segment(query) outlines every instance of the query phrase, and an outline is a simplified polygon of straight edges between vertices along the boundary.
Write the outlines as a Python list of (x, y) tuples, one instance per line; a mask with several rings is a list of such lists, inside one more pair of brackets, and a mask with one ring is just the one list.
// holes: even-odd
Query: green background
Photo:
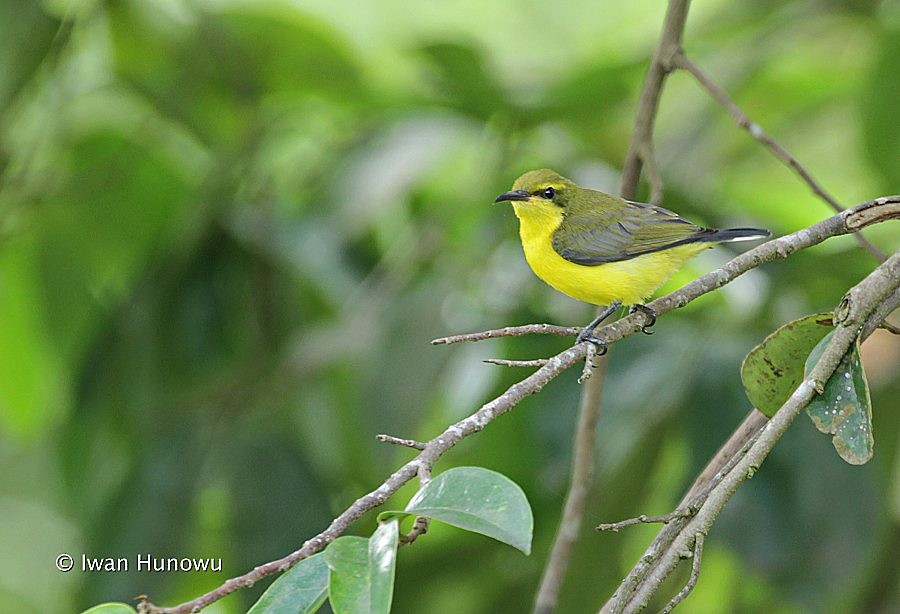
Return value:
[[(534, 278), (524, 261), (509, 205), (489, 205), (524, 170), (549, 166), (585, 185), (613, 192), (632, 127), (638, 92), (662, 21), (665, 2), (346, 1), (260, 2), (165, 0), (0, 1), (0, 612), (67, 612), (145, 593), (170, 606), (293, 550), (412, 455), (374, 440), (376, 432), (427, 440), (525, 374), (479, 362), (486, 357), (535, 358), (559, 352), (570, 339), (517, 338), (456, 347), (431, 347), (430, 338), (539, 320), (574, 326), (588, 321), (592, 309), (556, 293)], [(738, 375), (741, 358), (777, 326), (808, 313), (830, 309), (876, 262), (848, 236), (761, 268), (661, 320), (653, 337), (633, 336), (613, 347), (597, 441), (599, 469), (559, 611), (595, 612), (657, 531), (644, 526), (598, 536), (593, 525), (643, 513), (665, 513), (749, 409)], [(900, 343), (882, 330), (862, 347), (874, 403), (875, 458), (863, 467), (846, 466), (804, 416), (792, 427), (754, 479), (738, 492), (707, 539), (701, 580), (683, 608), (691, 612), (883, 612), (900, 610), (900, 458), (897, 451)], [(696, 1), (684, 37), (688, 54), (847, 205), (900, 191), (900, 9), (890, 1)], [(579, 388), (576, 368), (447, 455), (435, 469), (477, 464), (507, 474), (525, 490), (535, 512), (535, 543), (531, 557), (487, 538), (438, 525), (398, 557), (395, 612), (488, 612), (529, 609), (564, 501)], [(655, 144), (668, 207), (707, 225), (764, 226), (784, 235), (832, 214), (791, 172), (734, 125), (687, 74), (673, 75), (662, 99)], [(59, 552), (93, 556), (209, 556), (224, 559), (222, 574), (59, 573), (52, 563)], [(705, 252), (665, 288), (671, 289), (727, 261), (731, 247)], [(224, 600), (209, 611), (242, 612), (265, 589), (267, 581)], [(866, 231), (889, 254), (900, 246), (896, 222)], [(415, 490), (412, 484), (387, 505), (400, 510)], [(375, 528), (372, 513), (352, 529), (366, 536)]]

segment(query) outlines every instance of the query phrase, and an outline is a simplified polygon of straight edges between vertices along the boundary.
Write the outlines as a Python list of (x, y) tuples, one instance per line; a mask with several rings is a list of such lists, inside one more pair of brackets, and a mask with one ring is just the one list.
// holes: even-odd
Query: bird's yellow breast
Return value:
[(563, 220), (562, 212), (549, 207), (538, 207), (526, 202), (514, 202), (513, 206), (520, 223), (520, 235), (526, 259), (535, 274), (553, 288), (575, 299), (597, 305), (607, 305), (618, 299), (628, 305), (642, 302), (671, 277), (687, 259), (712, 246), (711, 244), (694, 243), (639, 256), (631, 259), (591, 266), (577, 264), (564, 259), (552, 247), (552, 236)]

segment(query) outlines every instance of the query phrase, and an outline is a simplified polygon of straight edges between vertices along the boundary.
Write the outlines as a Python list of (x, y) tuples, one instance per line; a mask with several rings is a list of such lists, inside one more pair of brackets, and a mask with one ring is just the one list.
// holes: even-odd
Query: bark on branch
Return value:
[[(476, 412), (454, 424), (426, 443), (421, 452), (394, 472), (374, 490), (360, 497), (318, 534), (308, 540), (298, 549), (282, 558), (263, 564), (240, 576), (230, 579), (215, 589), (190, 601), (170, 608), (155, 606), (147, 600), (138, 604), (141, 612), (180, 614), (197, 611), (237, 590), (251, 586), (265, 577), (285, 571), (300, 561), (322, 550), (364, 514), (384, 504), (387, 499), (404, 485), (421, 473), (427, 474), (441, 457), (463, 439), (482, 430), (500, 416), (512, 410), (522, 399), (538, 392), (552, 380), (587, 356), (590, 343), (585, 342), (567, 349), (548, 359), (546, 363), (531, 375), (511, 386), (501, 395), (480, 407)], [(703, 276), (681, 288), (648, 304), (660, 316), (728, 283), (747, 271), (773, 260), (782, 259), (799, 250), (818, 244), (830, 237), (849, 233), (856, 229), (847, 224), (864, 226), (900, 217), (900, 196), (890, 196), (867, 202), (792, 234), (769, 241), (731, 260), (722, 267)], [(603, 337), (610, 345), (629, 335), (639, 332), (646, 323), (644, 313), (637, 312), (596, 330), (596, 334)], [(899, 257), (895, 256), (887, 262), (895, 262)]]

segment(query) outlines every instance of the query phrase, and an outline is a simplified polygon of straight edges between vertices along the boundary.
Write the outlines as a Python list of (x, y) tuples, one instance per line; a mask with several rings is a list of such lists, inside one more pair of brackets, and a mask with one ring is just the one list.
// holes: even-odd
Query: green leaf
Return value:
[(864, 151), (873, 169), (881, 174), (884, 186), (895, 186), (900, 180), (900, 122), (896, 122), (896, 113), (890, 110), (890, 105), (878, 104), (879, 100), (896, 100), (900, 94), (900, 80), (896, 79), (896, 59), (900, 53), (900, 28), (883, 28), (878, 37), (873, 40), (873, 60), (870, 64), (864, 89), (860, 91), (859, 102), (861, 109), (860, 116)]
[(488, 536), (515, 547), (526, 554), (530, 554), (533, 529), (533, 516), (525, 494), (519, 486), (502, 474), (478, 467), (457, 467), (438, 475), (417, 493), (406, 507), (405, 512), (385, 512), (380, 517), (401, 514), (421, 516), (437, 519), (454, 526)]
[(320, 553), (303, 560), (272, 583), (247, 614), (310, 614), (318, 610), (327, 597), (329, 570), (323, 554)]
[(0, 252), (0, 321), (0, 396), (0, 430), (11, 435), (25, 438), (34, 437), (58, 424), (66, 412), (69, 394), (66, 383), (66, 365), (44, 316), (43, 301), (47, 292), (41, 282), (41, 274), (44, 270), (46, 254), (34, 240), (21, 238), (7, 241)]
[(72, 28), (65, 28), (61, 22), (52, 16), (38, 3), (27, 2), (23, 3), (0, 2), (0, 116), (5, 112), (43, 63), (51, 64), (57, 60), (59, 49), (67, 47), (63, 41), (67, 40)]
[(82, 614), (136, 614), (136, 610), (129, 605), (122, 603), (107, 603), (103, 604), (100, 604), (83, 611)]
[[(219, 26), (228, 41), (248, 64), (237, 64), (228, 68), (235, 72), (250, 68), (257, 87), (266, 92), (288, 91), (307, 96), (317, 90), (353, 100), (360, 98), (362, 79), (352, 49), (334, 28), (325, 21), (316, 19), (306, 12), (282, 3), (248, 3), (244, 5), (225, 8), (218, 16)], [(299, 74), (304, 75), (301, 81), (295, 77)]]
[(36, 220), (39, 244), (47, 326), (60, 347), (60, 354), (73, 362), (82, 358), (96, 340), (95, 336), (109, 314), (120, 306), (165, 251), (176, 234), (183, 231), (190, 217), (195, 224), (196, 184), (183, 174), (182, 161), (169, 156), (151, 140), (112, 126), (88, 133), (72, 142), (70, 174), (57, 195), (49, 200)]
[(490, 73), (484, 55), (478, 49), (461, 44), (440, 42), (427, 44), (421, 47), (420, 51), (434, 70), (429, 76), (438, 96), (443, 102), (475, 117), (487, 121), (499, 111), (516, 112), (507, 103), (507, 98), (498, 85), (498, 80)]
[[(858, 340), (845, 355), (832, 375), (824, 386), (824, 392), (809, 403), (806, 410), (818, 430), (825, 433), (834, 435), (832, 442), (840, 457), (848, 463), (858, 465), (866, 463), (873, 455), (874, 440), (872, 426), (871, 402), (868, 385), (859, 355), (859, 345)], [(806, 372), (809, 373), (818, 361), (831, 337), (831, 332), (812, 350), (806, 364)]]
[(741, 378), (748, 398), (759, 411), (770, 417), (779, 409), (803, 379), (805, 359), (820, 340), (833, 329), (831, 312), (810, 315), (793, 321), (779, 328), (767, 337), (762, 343), (751, 350), (743, 361), (741, 369)]
[(391, 605), (399, 530), (399, 522), (394, 519), (381, 523), (370, 539), (352, 536), (340, 537), (330, 544), (323, 554), (330, 571), (328, 591), (331, 607), (336, 614), (388, 613)]

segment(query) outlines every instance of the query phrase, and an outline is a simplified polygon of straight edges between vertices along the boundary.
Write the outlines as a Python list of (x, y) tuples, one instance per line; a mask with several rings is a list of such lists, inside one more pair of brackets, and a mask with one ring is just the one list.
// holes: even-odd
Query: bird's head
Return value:
[(520, 220), (528, 219), (541, 224), (558, 225), (565, 216), (566, 207), (574, 202), (579, 192), (584, 190), (568, 179), (549, 169), (541, 169), (527, 172), (515, 180), (511, 190), (498, 196), (493, 202), (511, 201), (517, 216)]

